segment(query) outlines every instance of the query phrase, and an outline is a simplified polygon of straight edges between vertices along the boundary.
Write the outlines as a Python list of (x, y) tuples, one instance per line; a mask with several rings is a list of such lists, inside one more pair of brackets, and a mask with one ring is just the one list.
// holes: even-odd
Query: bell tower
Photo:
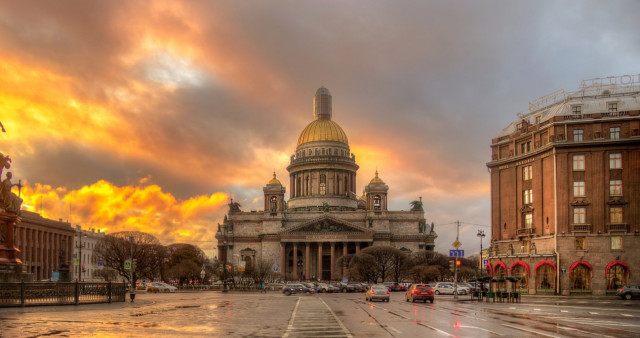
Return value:
[(271, 214), (275, 214), (279, 212), (283, 212), (285, 209), (285, 204), (284, 197), (286, 189), (276, 177), (275, 171), (274, 170), (273, 177), (267, 184), (263, 189), (265, 198), (264, 205), (264, 210), (270, 212)]
[(387, 211), (387, 201), (388, 187), (383, 180), (379, 178), (377, 169), (375, 175), (375, 176), (365, 188), (367, 206), (367, 210), (380, 211)]

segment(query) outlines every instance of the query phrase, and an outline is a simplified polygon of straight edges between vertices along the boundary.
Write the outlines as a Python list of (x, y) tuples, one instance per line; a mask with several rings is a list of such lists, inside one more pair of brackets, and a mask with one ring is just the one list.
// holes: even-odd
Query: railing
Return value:
[(573, 225), (573, 231), (590, 231), (590, 228), (591, 226), (587, 224), (581, 224), (579, 225)]
[(126, 288), (125, 283), (114, 283), (62, 282), (58, 283), (54, 282), (23, 282), (19, 283), (0, 283), (0, 307), (25, 306), (89, 304), (97, 303), (125, 302)]
[(535, 228), (522, 228), (517, 230), (517, 235), (527, 235), (534, 234), (535, 232)]
[(610, 224), (608, 225), (609, 231), (619, 231), (628, 232), (629, 230), (628, 224)]

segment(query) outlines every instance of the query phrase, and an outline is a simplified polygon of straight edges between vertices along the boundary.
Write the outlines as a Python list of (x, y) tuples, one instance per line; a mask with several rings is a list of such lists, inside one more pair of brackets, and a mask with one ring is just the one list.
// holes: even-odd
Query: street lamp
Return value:
[(202, 269), (200, 273), (201, 279), (201, 285), (205, 284), (204, 283), (205, 273), (204, 266), (203, 264)]
[[(480, 243), (479, 264), (479, 274), (481, 278), (483, 274), (483, 269), (482, 271), (483, 265), (482, 240), (485, 236), (485, 234), (483, 230), (478, 230), (477, 237), (481, 238), (480, 239)], [(484, 289), (484, 282), (482, 282), (482, 289)]]
[(228, 291), (227, 286), (227, 252), (228, 252), (227, 248), (227, 244), (226, 240), (223, 240), (223, 244), (224, 250), (223, 254), (224, 258), (223, 275), (223, 288), (222, 292), (225, 293), (229, 292)]
[(83, 234), (82, 230), (79, 225), (77, 228), (78, 232), (73, 236), (79, 240), (75, 243), (75, 247), (80, 250), (79, 251), (77, 259), (78, 259), (78, 275), (77, 280), (78, 282), (82, 281), (82, 272), (83, 268), (82, 257), (82, 248), (85, 247), (85, 243), (82, 242), (82, 237), (86, 238), (89, 237), (85, 234)]

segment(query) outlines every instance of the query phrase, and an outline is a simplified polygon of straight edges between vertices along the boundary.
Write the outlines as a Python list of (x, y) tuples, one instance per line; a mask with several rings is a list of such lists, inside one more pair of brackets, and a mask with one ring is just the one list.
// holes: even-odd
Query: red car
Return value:
[(434, 290), (430, 285), (426, 284), (412, 284), (406, 292), (406, 300), (407, 302), (411, 301), (414, 302), (417, 300), (422, 300), (426, 303), (428, 299), (432, 304), (434, 301)]

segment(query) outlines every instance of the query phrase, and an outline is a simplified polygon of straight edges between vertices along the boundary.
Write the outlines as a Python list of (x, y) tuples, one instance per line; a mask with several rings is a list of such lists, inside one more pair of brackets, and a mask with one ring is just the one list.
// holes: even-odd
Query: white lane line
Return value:
[(589, 314), (594, 315), (600, 314), (597, 312), (589, 312)]
[(621, 314), (622, 316), (629, 317), (633, 317), (633, 315), (627, 314)]
[(289, 332), (292, 332), (293, 328), (293, 324), (294, 320), (298, 307), (300, 303), (301, 298), (299, 297), (297, 302), (295, 306), (291, 317), (289, 323), (288, 327), (284, 335), (283, 334), (283, 338), (285, 338), (289, 336)]
[(566, 310), (560, 310), (560, 312), (564, 313), (568, 313), (570, 311)]
[(403, 333), (402, 332), (390, 326), (387, 326), (388, 329), (392, 330), (397, 333), (399, 334)]
[(503, 336), (504, 336), (503, 334), (490, 330), (481, 327), (471, 326), (462, 325), (459, 327), (464, 328), (469, 328), (482, 330), (490, 333), (494, 335)]
[(504, 326), (512, 328), (518, 330), (536, 334), (539, 335), (547, 336), (548, 337), (561, 338), (561, 336), (557, 336), (544, 333), (540, 332), (536, 330), (531, 330), (520, 327), (515, 326), (506, 324), (501, 324)]
[(342, 329), (348, 338), (352, 338), (353, 337), (350, 332), (344, 325), (342, 322), (332, 310), (324, 301), (322, 298), (320, 298), (321, 302), (325, 305), (328, 310), (333, 316), (336, 321)]

